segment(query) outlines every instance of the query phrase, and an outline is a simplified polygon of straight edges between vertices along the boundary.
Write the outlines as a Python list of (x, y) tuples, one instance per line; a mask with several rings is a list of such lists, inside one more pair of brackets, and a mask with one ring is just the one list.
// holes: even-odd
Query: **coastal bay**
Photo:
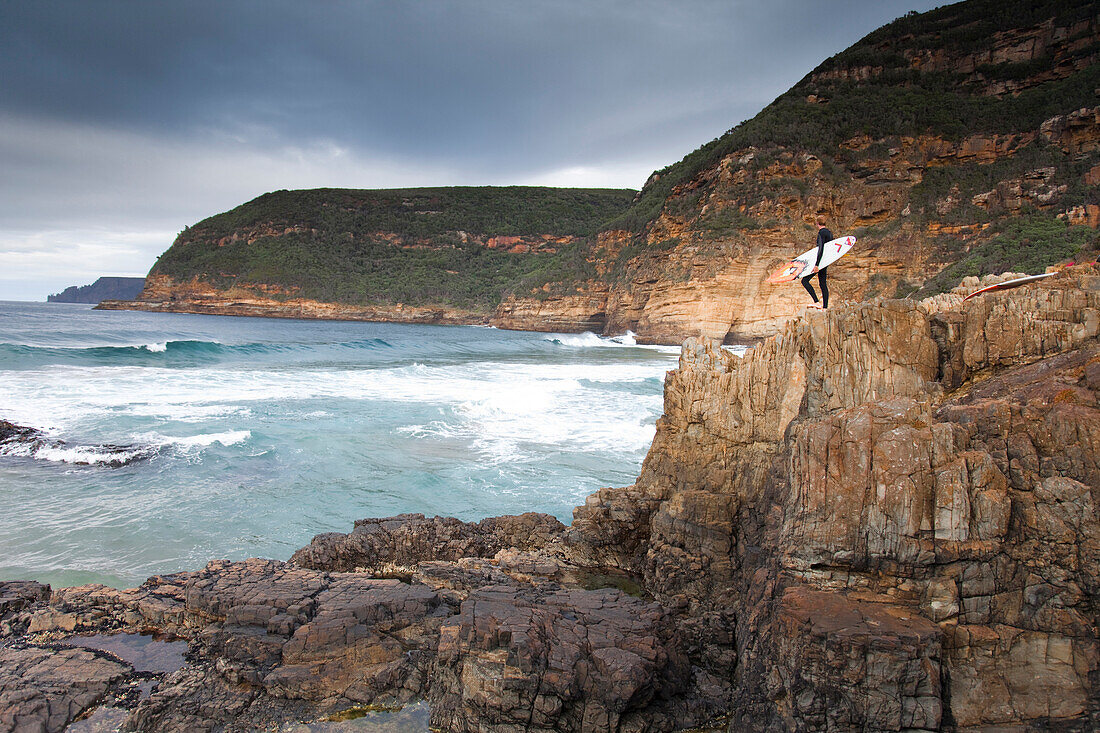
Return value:
[(0, 444), (0, 472), (6, 490), (0, 518), (0, 543), (8, 549), (0, 565), (0, 579), (30, 578), (60, 586), (94, 581), (124, 588), (150, 575), (203, 564), (211, 557), (287, 557), (316, 533), (338, 529), (355, 517), (417, 511), (452, 515), (469, 520), (534, 508), (568, 521), (573, 506), (598, 487), (629, 481), (637, 471), (654, 429), (664, 372), (674, 364), (678, 349), (645, 348), (589, 336), (517, 333), (484, 328), (321, 322), (97, 311), (86, 306), (0, 303), (0, 419), (40, 431), (35, 437)]

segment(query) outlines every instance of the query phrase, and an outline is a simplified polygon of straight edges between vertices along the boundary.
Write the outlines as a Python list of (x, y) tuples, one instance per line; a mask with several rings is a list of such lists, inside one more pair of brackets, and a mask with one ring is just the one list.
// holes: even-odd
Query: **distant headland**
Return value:
[(60, 303), (80, 303), (97, 304), (101, 301), (109, 299), (126, 300), (134, 299), (141, 293), (145, 283), (145, 277), (101, 277), (91, 284), (82, 286), (70, 286), (61, 292), (47, 296), (47, 302)]

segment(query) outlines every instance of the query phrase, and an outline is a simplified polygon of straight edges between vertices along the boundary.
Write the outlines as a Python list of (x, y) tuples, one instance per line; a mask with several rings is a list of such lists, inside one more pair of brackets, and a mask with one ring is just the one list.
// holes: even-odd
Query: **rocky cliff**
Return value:
[[(584, 292), (611, 332), (629, 328), (649, 340), (677, 341), (689, 335), (738, 341), (774, 334), (802, 308), (808, 297), (797, 284), (778, 287), (763, 282), (769, 272), (814, 243), (814, 218), (823, 216), (834, 234), (856, 234), (858, 246), (829, 272), (832, 298), (846, 302), (918, 292), (921, 297), (955, 285), (964, 276), (1019, 270), (1036, 273), (1057, 262), (1096, 257), (1100, 216), (1100, 112), (1095, 96), (1100, 79), (1100, 17), (1093, 2), (995, 2), (979, 0), (903, 17), (826, 61), (753, 118), (650, 177), (631, 209), (602, 233), (596, 252), (602, 275)], [(577, 294), (535, 308), (519, 293), (496, 311), (499, 324), (530, 329), (559, 311), (581, 321)]]
[[(487, 227), (481, 208), (440, 204), (440, 189), (394, 192), (384, 218), (377, 205), (348, 200), (359, 192), (278, 192), (193, 227), (161, 258), (140, 301), (111, 307), (388, 320), (491, 323), (505, 329), (635, 331), (641, 341), (676, 343), (689, 336), (748, 342), (778, 332), (808, 299), (799, 285), (766, 285), (765, 275), (815, 242), (814, 218), (822, 215), (835, 235), (855, 234), (860, 242), (829, 274), (834, 303), (918, 293), (922, 297), (953, 286), (964, 276), (1016, 271), (1036, 273), (1053, 264), (1097, 258), (1100, 217), (1100, 50), (1100, 14), (1089, 0), (969, 0), (922, 14), (908, 14), (826, 61), (754, 117), (652, 176), (632, 203), (619, 192), (601, 192), (598, 207), (588, 198), (573, 207), (582, 214), (563, 225), (560, 194), (527, 189), (530, 201), (509, 200), (504, 209), (543, 212), (509, 229)], [(361, 273), (345, 287), (333, 287), (350, 271)], [(244, 267), (260, 252), (263, 266)], [(320, 250), (336, 254), (314, 263)]]
[[(30, 581), (0, 587), (0, 719), (8, 729), (60, 730), (84, 710), (111, 708), (130, 730), (292, 730), (296, 724), (428, 701), (432, 725), (447, 731), (670, 731), (698, 726), (733, 731), (1095, 730), (1100, 723), (1100, 517), (1100, 266), (1084, 264), (1033, 285), (963, 302), (961, 291), (926, 300), (878, 300), (804, 313), (739, 358), (712, 341), (690, 340), (666, 382), (665, 413), (636, 484), (591, 495), (568, 529), (544, 514), (494, 518), (475, 524), (416, 515), (357, 521), (351, 532), (320, 535), (286, 562), (212, 562), (200, 571), (153, 578), (131, 591), (89, 586), (53, 591)], [(188, 641), (188, 665), (146, 674), (81, 633), (162, 633)]]
[(565, 539), (569, 555), (578, 562), (617, 567), (639, 576), (660, 601), (684, 614), (687, 643), (708, 668), (738, 685), (732, 729), (821, 730), (983, 729), (987, 726), (1090, 731), (1098, 724), (1097, 554), (1100, 526), (1094, 506), (1100, 489), (1100, 330), (1100, 270), (1094, 265), (1054, 277), (1049, 286), (1000, 294), (962, 304), (958, 294), (923, 303), (878, 301), (824, 313), (810, 312), (739, 359), (704, 342), (689, 342), (666, 384), (665, 413), (637, 484), (626, 489), (603, 489), (578, 510)]
[[(589, 279), (594, 269), (587, 256), (599, 226), (627, 206), (636, 191), (604, 189), (557, 189), (541, 187), (448, 187), (374, 190), (326, 189), (272, 192), (186, 228), (151, 269), (144, 289), (136, 300), (107, 301), (102, 308), (303, 318), (324, 318), (429, 323), (487, 324), (504, 293), (519, 289), (528, 294), (552, 281), (558, 293), (572, 292), (574, 284)], [(575, 324), (568, 330), (603, 327), (598, 322)]]

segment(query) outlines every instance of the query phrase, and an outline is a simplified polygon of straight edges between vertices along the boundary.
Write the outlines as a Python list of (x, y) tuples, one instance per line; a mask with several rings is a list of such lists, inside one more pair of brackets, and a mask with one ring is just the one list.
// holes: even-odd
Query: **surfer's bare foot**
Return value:
[(818, 303), (813, 303), (806, 306), (809, 308), (823, 310), (823, 306), (822, 306)]

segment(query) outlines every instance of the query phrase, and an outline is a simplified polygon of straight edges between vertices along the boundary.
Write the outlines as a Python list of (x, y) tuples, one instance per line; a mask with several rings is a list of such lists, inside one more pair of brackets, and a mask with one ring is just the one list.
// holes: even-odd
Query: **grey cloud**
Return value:
[[(155, 243), (148, 233), (170, 231), (274, 188), (543, 183), (640, 187), (649, 171), (667, 165), (756, 112), (825, 58), (909, 9), (927, 10), (937, 2), (901, 0), (751, 0), (469, 0), (399, 1), (199, 0), (160, 3), (147, 0), (5, 0), (0, 12), (0, 242), (73, 242), (90, 230), (108, 248), (111, 235), (144, 237), (145, 269), (170, 242)], [(55, 238), (24, 238), (25, 232), (69, 231)], [(100, 264), (87, 261), (90, 278)]]
[[(628, 117), (645, 134), (638, 144), (669, 134), (659, 121), (669, 109), (688, 119), (701, 100), (738, 116), (748, 117), (823, 58), (909, 7), (896, 2), (628, 2), (577, 0), (308, 3), (279, 1), (158, 3), (134, 0), (125, 2), (17, 2), (4, 4), (0, 41), (9, 50), (0, 61), (0, 108), (9, 111), (176, 134), (201, 128), (248, 137), (260, 126), (276, 138), (321, 137), (409, 156), (442, 156), (474, 166), (532, 168), (553, 157), (597, 153), (587, 141), (615, 139), (613, 127)], [(739, 120), (714, 128), (712, 137)]]

